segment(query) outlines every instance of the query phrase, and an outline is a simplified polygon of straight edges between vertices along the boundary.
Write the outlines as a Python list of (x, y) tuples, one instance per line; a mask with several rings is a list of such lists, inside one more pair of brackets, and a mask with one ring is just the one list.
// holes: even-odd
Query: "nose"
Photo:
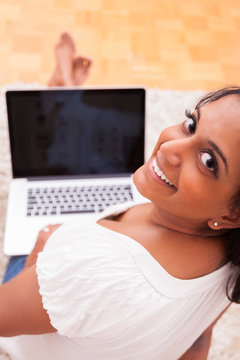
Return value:
[(160, 147), (160, 152), (164, 155), (166, 159), (172, 166), (176, 167), (180, 167), (182, 163), (184, 157), (185, 157), (191, 152), (189, 152), (191, 144), (191, 140), (189, 139), (175, 139), (163, 143)]

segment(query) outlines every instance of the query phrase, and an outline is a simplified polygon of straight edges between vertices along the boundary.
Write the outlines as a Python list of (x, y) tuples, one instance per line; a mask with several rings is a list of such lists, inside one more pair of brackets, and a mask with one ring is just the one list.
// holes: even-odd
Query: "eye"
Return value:
[(206, 168), (215, 174), (215, 176), (217, 175), (218, 167), (217, 162), (215, 157), (212, 153), (208, 152), (204, 151), (206, 152), (200, 152), (200, 157), (202, 162)]
[(188, 118), (184, 123), (183, 122), (184, 128), (187, 132), (187, 133), (194, 134), (196, 130), (196, 119), (194, 115), (188, 110), (186, 110), (185, 113), (186, 117), (188, 117)]
[(196, 130), (196, 123), (192, 118), (187, 120), (184, 123), (184, 125), (187, 130), (190, 134), (194, 134)]

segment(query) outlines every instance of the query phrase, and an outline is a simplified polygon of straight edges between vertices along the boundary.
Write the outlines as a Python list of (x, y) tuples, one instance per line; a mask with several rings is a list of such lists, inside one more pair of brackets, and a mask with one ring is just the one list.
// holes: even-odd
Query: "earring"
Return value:
[(218, 226), (218, 222), (214, 222), (213, 224), (216, 228)]

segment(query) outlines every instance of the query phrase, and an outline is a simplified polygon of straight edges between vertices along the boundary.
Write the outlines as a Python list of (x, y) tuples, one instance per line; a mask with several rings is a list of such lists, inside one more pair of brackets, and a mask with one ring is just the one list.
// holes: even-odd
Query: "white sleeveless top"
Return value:
[[(115, 232), (97, 224), (98, 217), (96, 221), (90, 220), (83, 225), (77, 223), (65, 224), (55, 231), (38, 257), (37, 266), (37, 274), (44, 307), (48, 312), (52, 325), (57, 329), (56, 333), (41, 335), (27, 335), (10, 338), (0, 338), (0, 345), (9, 352), (13, 360), (68, 360), (177, 360), (218, 316), (229, 303), (226, 293), (226, 282), (231, 271), (229, 263), (209, 274), (195, 279), (184, 280), (173, 277), (160, 265), (142, 245), (128, 236)], [(125, 211), (132, 205), (128, 204), (113, 206), (104, 212), (100, 218)]]

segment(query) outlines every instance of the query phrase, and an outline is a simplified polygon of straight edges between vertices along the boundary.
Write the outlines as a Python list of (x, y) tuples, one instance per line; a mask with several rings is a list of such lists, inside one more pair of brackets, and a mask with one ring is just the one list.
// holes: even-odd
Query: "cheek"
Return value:
[(223, 193), (219, 196), (218, 186), (215, 182), (202, 175), (196, 170), (196, 172), (189, 172), (187, 176), (181, 176), (180, 181), (179, 192), (175, 194), (178, 196), (179, 204), (181, 204), (182, 212), (186, 212), (192, 214), (192, 217), (197, 217), (201, 218), (204, 217), (208, 218), (220, 211), (221, 212), (226, 206), (226, 201), (223, 199), (225, 198)]
[(159, 184), (153, 181), (151, 176), (149, 173), (149, 162), (148, 162), (142, 166), (138, 169), (136, 171), (133, 176), (133, 181), (137, 189), (141, 195), (148, 199), (152, 201), (159, 199), (159, 191), (160, 193), (160, 199), (161, 197), (161, 185), (159, 189)]
[(133, 181), (137, 189), (140, 193), (141, 195), (145, 196), (146, 188), (146, 175), (144, 169), (146, 167), (146, 163), (145, 165), (143, 165), (135, 171), (134, 175), (133, 176)]

